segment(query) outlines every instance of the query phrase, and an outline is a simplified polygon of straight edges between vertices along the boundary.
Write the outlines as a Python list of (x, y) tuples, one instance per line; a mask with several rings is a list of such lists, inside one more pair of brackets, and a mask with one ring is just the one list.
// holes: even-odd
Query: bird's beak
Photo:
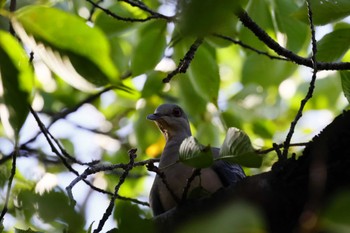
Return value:
[(158, 114), (149, 114), (146, 118), (149, 120), (155, 121), (161, 118), (162, 117)]

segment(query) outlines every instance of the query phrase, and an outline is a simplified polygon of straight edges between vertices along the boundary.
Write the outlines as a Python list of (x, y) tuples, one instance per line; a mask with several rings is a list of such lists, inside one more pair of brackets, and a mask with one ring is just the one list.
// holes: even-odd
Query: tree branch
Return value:
[[(88, 2), (94, 6), (94, 7), (99, 9), (101, 10), (108, 15), (118, 20), (129, 22), (143, 22), (148, 21), (154, 19), (164, 19), (168, 21), (172, 21), (172, 18), (170, 17), (165, 16), (161, 14), (153, 12), (154, 13), (150, 16), (143, 19), (131, 18), (126, 17), (122, 17), (116, 14), (109, 10), (102, 7), (96, 3), (91, 0), (85, 0)], [(129, 1), (125, 1), (127, 2), (130, 4), (132, 3)]]
[(170, 187), (168, 183), (165, 175), (163, 171), (162, 173), (159, 168), (155, 166), (154, 165), (153, 163), (149, 163), (147, 166), (147, 168), (148, 170), (156, 173), (161, 179), (163, 183), (164, 184), (171, 195), (176, 202), (176, 203), (180, 203), (181, 200), (176, 196), (174, 192)]
[(313, 92), (315, 88), (315, 84), (317, 76), (318, 68), (317, 60), (316, 59), (317, 47), (317, 43), (315, 35), (315, 31), (312, 17), (312, 13), (309, 1), (307, 1), (308, 14), (309, 18), (310, 28), (312, 40), (312, 57), (311, 57), (313, 72), (308, 91), (305, 97), (304, 98), (301, 102), (297, 114), (292, 122), (284, 144), (283, 150), (283, 154), (282, 154), (284, 158), (287, 158), (290, 143), (296, 126), (299, 120), (302, 116), (303, 110), (308, 100), (312, 98)]
[[(286, 49), (281, 46), (274, 40), (262, 29), (250, 18), (246, 11), (242, 10), (238, 13), (238, 17), (245, 27), (251, 30), (257, 37), (259, 39), (264, 43), (271, 49), (281, 56), (282, 56), (300, 65), (306, 66), (312, 68), (314, 67), (313, 60), (309, 58), (305, 58), (301, 57), (291, 51)], [(350, 63), (348, 62), (331, 63), (323, 62), (317, 62), (317, 66), (318, 70), (350, 70)]]
[(187, 70), (191, 62), (194, 58), (196, 52), (198, 48), (203, 42), (203, 38), (197, 38), (195, 42), (192, 44), (190, 48), (185, 55), (183, 59), (180, 60), (179, 64), (175, 70), (168, 74), (166, 78), (163, 79), (163, 83), (167, 83), (170, 82), (173, 77), (179, 73), (185, 73)]
[[(14, 152), (12, 154), (12, 165), (11, 172), (8, 183), (7, 188), (6, 196), (4, 206), (0, 215), (0, 224), (1, 222), (2, 224), (4, 217), (8, 210), (8, 204), (10, 196), (12, 184), (16, 171), (16, 158), (17, 160), (18, 148), (16, 144)], [(17, 142), (16, 143), (17, 145)]]
[(97, 233), (101, 231), (105, 223), (109, 217), (112, 213), (112, 209), (113, 211), (115, 201), (118, 195), (119, 190), (121, 186), (124, 182), (130, 171), (131, 170), (133, 169), (134, 165), (134, 161), (137, 156), (136, 153), (136, 149), (132, 149), (130, 150), (129, 151), (129, 156), (130, 160), (128, 164), (126, 166), (124, 170), (124, 172), (120, 178), (118, 183), (115, 187), (114, 194), (111, 198), (110, 202), (103, 216), (98, 225), (97, 229), (94, 230), (94, 233)]
[(237, 40), (234, 39), (228, 36), (218, 34), (214, 34), (213, 36), (229, 41), (235, 44), (239, 45), (244, 48), (252, 51), (258, 54), (267, 56), (268, 57), (271, 59), (277, 60), (290, 61), (289, 59), (277, 56), (270, 55), (269, 53), (262, 51), (261, 51), (246, 44), (241, 41)]

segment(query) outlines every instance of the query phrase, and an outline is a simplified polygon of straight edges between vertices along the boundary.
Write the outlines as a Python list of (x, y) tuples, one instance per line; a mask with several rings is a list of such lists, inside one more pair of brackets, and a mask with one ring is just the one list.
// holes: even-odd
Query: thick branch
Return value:
[[(313, 68), (313, 63), (312, 59), (299, 56), (291, 51), (286, 49), (281, 46), (274, 40), (262, 29), (254, 22), (244, 10), (237, 14), (239, 18), (243, 25), (249, 29), (263, 42), (271, 49), (281, 56), (282, 56), (296, 63), (297, 64)], [(348, 62), (331, 63), (323, 62), (317, 62), (318, 70), (350, 70), (350, 63)]]

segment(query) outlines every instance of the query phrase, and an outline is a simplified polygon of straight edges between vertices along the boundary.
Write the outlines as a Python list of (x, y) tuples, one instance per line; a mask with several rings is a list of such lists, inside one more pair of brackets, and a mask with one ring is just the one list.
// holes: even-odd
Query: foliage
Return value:
[[(282, 148), (285, 156), (301, 149), (293, 147), (294, 142), (306, 142), (348, 105), (350, 85), (349, 78), (349, 25), (350, 5), (348, 0), (269, 0), (224, 1), (222, 5), (210, 0), (178, 1), (144, 0), (140, 1), (128, 0), (95, 1), (91, 0), (0, 1), (0, 75), (1, 79), (0, 126), (0, 156), (1, 214), (0, 229), (10, 232), (30, 232), (95, 231), (132, 232), (136, 224), (152, 232), (153, 227), (148, 220), (151, 216), (147, 201), (150, 174), (144, 165), (156, 162), (164, 144), (162, 137), (154, 125), (144, 119), (160, 104), (166, 102), (178, 102), (188, 113), (196, 139), (205, 145), (220, 146), (229, 127), (236, 127), (246, 132), (255, 148), (266, 154), (259, 169), (244, 168), (248, 176), (268, 169), (277, 158), (278, 148)], [(334, 209), (340, 207), (343, 199), (338, 199), (325, 215), (325, 222), (336, 217)], [(259, 214), (249, 209), (247, 213), (260, 231), (263, 227)], [(241, 208), (221, 212), (223, 216), (240, 213)], [(303, 110), (300, 103), (309, 90), (310, 95)], [(138, 148), (136, 161), (128, 151), (132, 148)], [(310, 83), (311, 68), (314, 72), (315, 91)], [(317, 43), (311, 43), (315, 37), (312, 32), (315, 25), (324, 25), (316, 28)], [(271, 153), (272, 143), (277, 143), (275, 153)], [(333, 224), (325, 224), (325, 228), (332, 230)], [(213, 219), (213, 224), (221, 224), (220, 219)], [(318, 121), (324, 115), (327, 119)], [(291, 137), (286, 141), (288, 131)], [(302, 112), (304, 117), (298, 122)]]

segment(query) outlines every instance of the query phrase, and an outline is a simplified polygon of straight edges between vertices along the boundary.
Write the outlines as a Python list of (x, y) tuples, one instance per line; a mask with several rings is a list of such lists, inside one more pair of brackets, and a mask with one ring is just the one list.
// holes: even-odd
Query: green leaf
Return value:
[(350, 72), (348, 71), (341, 71), (340, 73), (341, 77), (341, 81), (342, 87), (344, 94), (350, 104)]
[(206, 215), (197, 219), (190, 221), (182, 226), (177, 232), (182, 233), (195, 233), (193, 232), (208, 233), (216, 232), (225, 233), (249, 233), (258, 233), (267, 232), (266, 225), (264, 221), (264, 217), (256, 207), (250, 204), (242, 202), (235, 202), (224, 206), (216, 211), (213, 211), (211, 215)]
[(347, 51), (349, 50), (350, 46), (349, 42), (350, 40), (350, 29), (348, 28), (346, 29), (342, 29), (336, 30), (330, 33), (325, 35), (317, 44), (317, 52), (316, 56), (318, 61), (327, 62), (331, 62), (340, 61)]
[(264, 56), (256, 54), (252, 54), (246, 59), (243, 66), (242, 75), (242, 83), (245, 84), (255, 83), (260, 85), (263, 87), (268, 87), (274, 85), (279, 85), (282, 81), (288, 77), (294, 72), (297, 67), (295, 64), (289, 63), (282, 61), (272, 60)]
[(118, 223), (118, 231), (111, 231), (114, 232), (133, 233), (137, 232), (141, 232), (150, 233), (155, 231), (154, 228), (154, 224), (152, 220), (150, 219), (145, 219), (140, 208), (136, 205), (133, 204), (129, 202), (124, 201), (122, 202), (118, 202), (115, 208), (114, 215)]
[(229, 128), (224, 141), (220, 149), (219, 158), (227, 161), (232, 163), (236, 163), (248, 167), (260, 167), (262, 163), (262, 157), (258, 155), (254, 152), (254, 149), (251, 144), (249, 137), (242, 131), (236, 128), (233, 127)]
[[(123, 20), (119, 20), (112, 17), (104, 12), (100, 10), (97, 14), (97, 16), (95, 20), (95, 26), (96, 26), (103, 30), (108, 37), (111, 37), (118, 36), (127, 31), (133, 28), (131, 23)], [(121, 17), (128, 18), (135, 18), (134, 14), (124, 5), (117, 3), (108, 8), (108, 10), (117, 15)]]
[(180, 1), (179, 5), (181, 9), (181, 13), (179, 23), (180, 33), (184, 35), (189, 36), (201, 37), (213, 33), (222, 31), (226, 31), (232, 27), (235, 22), (234, 12), (239, 8), (241, 1), (222, 0), (219, 5), (216, 0), (208, 0), (204, 1), (200, 0), (194, 0), (190, 1)]
[(153, 70), (160, 61), (164, 53), (166, 46), (166, 22), (162, 21), (153, 21), (145, 26), (140, 32), (139, 41), (132, 55), (131, 62), (131, 69), (133, 76), (136, 76), (144, 73), (149, 70)]
[(13, 36), (6, 32), (0, 30), (0, 58), (1, 62), (0, 67), (0, 92), (2, 105), (3, 107), (1, 111), (1, 119), (2, 123), (5, 127), (6, 131), (10, 137), (17, 136), (29, 112), (30, 98), (33, 86), (33, 71), (29, 61), (29, 59), (25, 52), (18, 42)]
[(144, 98), (148, 98), (154, 95), (161, 95), (162, 91), (164, 87), (164, 82), (163, 84), (162, 80), (164, 77), (164, 73), (156, 71), (148, 72), (146, 81), (142, 90), (142, 97)]
[(68, 83), (76, 88), (89, 90), (94, 87), (91, 83), (99, 86), (107, 84), (110, 81), (116, 82), (119, 74), (110, 57), (110, 46), (104, 34), (97, 28), (93, 28), (87, 25), (84, 20), (76, 16), (51, 7), (37, 6), (22, 7), (13, 17), (13, 24), (16, 31), (23, 41), (29, 45), (46, 63), (50, 68)]
[(71, 232), (77, 232), (81, 231), (84, 223), (83, 220), (83, 216), (79, 215), (69, 203), (67, 196), (64, 193), (52, 191), (48, 193), (44, 193), (42, 196), (36, 195), (36, 203), (38, 208), (37, 212), (42, 220), (46, 222), (50, 222), (59, 220), (63, 222), (68, 225), (68, 230)]
[(303, 23), (291, 16), (294, 11), (298, 9), (297, 4), (293, 1), (283, 1), (279, 0), (275, 2), (275, 16), (279, 31), (286, 34), (287, 43), (286, 47), (292, 51), (297, 52), (304, 46), (306, 41), (309, 37), (308, 29), (309, 30), (307, 25)]
[[(269, 35), (275, 38), (275, 34), (274, 29), (275, 31), (274, 23), (272, 19), (271, 9), (271, 2), (267, 0), (251, 0), (248, 7), (247, 11), (249, 15), (253, 20), (259, 24), (259, 26), (269, 33)], [(255, 48), (259, 48), (261, 50), (266, 51), (267, 46), (255, 36), (252, 31), (245, 27), (241, 27), (239, 35), (239, 39), (243, 42)], [(244, 51), (248, 53), (252, 53), (248, 50)]]
[(177, 79), (173, 80), (173, 84), (177, 84), (176, 87), (178, 90), (178, 96), (181, 104), (189, 115), (196, 118), (193, 119), (193, 121), (199, 120), (200, 122), (201, 116), (201, 115), (205, 113), (207, 104), (207, 101), (200, 95), (196, 92), (194, 88), (191, 84), (187, 74), (178, 74)]
[(207, 44), (202, 44), (198, 49), (191, 63), (187, 72), (190, 79), (192, 85), (197, 93), (203, 98), (208, 101), (216, 104), (218, 96), (220, 81), (219, 70), (215, 55), (215, 51)]
[(350, 203), (350, 194), (349, 190), (343, 190), (343, 191), (335, 195), (325, 210), (322, 219), (323, 230), (327, 230), (324, 232), (344, 233), (350, 231), (350, 223), (349, 219), (350, 209), (349, 211)]
[(26, 230), (21, 229), (17, 228), (15, 228), (15, 233), (41, 233), (39, 231), (35, 231), (29, 228)]
[[(319, 25), (324, 25), (343, 18), (350, 15), (350, 1), (346, 0), (311, 0), (311, 3), (310, 3), (313, 14), (313, 20), (314, 24)], [(294, 13), (295, 17), (307, 23), (308, 23), (307, 8), (305, 3), (299, 10)]]
[(205, 168), (211, 166), (213, 162), (213, 157), (212, 152), (210, 146), (204, 147), (206, 146), (201, 145), (193, 136), (187, 138), (181, 143), (179, 151), (179, 158), (180, 162), (182, 162), (190, 166), (197, 168)]

